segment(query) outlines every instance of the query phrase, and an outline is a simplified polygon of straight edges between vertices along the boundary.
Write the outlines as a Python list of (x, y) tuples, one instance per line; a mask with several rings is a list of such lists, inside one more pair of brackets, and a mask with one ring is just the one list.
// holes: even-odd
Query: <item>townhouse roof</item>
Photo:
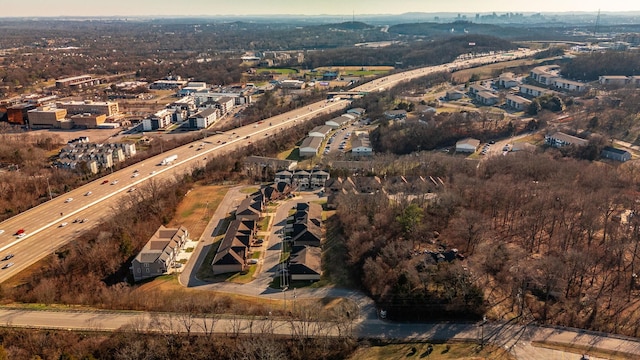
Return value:
[(306, 246), (294, 254), (291, 258), (289, 265), (289, 270), (290, 274), (322, 274), (321, 263), (321, 251), (320, 247)]
[(318, 149), (322, 143), (323, 138), (317, 137), (306, 137), (303, 141), (300, 146), (300, 148), (311, 148)]
[(135, 258), (140, 263), (153, 263), (159, 259), (163, 260), (167, 259), (172, 252), (178, 247), (181, 242), (182, 237), (186, 235), (187, 231), (182, 225), (180, 228), (167, 228), (161, 225), (158, 229), (145, 245)]
[(461, 145), (468, 145), (478, 147), (480, 143), (480, 140), (471, 138), (468, 138), (460, 140), (456, 143), (456, 146)]

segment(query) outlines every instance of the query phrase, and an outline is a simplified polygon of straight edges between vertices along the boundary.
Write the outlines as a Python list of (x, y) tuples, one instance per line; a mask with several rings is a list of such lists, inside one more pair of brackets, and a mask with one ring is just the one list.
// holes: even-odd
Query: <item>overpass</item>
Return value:
[(364, 96), (369, 93), (366, 91), (339, 91), (337, 92), (329, 92), (327, 98), (330, 99), (336, 98), (343, 99), (351, 99), (358, 98)]

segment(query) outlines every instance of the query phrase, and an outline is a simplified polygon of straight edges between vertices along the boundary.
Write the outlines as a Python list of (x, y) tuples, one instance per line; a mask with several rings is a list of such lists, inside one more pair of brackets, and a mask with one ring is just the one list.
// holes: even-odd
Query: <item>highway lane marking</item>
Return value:
[[(27, 233), (24, 237), (18, 238), (4, 246), (0, 247), (0, 252), (5, 251), (36, 234), (56, 225), (61, 221), (65, 220), (102, 202), (148, 180), (169, 170), (184, 164), (197, 158), (240, 141), (245, 140), (245, 138), (239, 137), (229, 141), (225, 144), (216, 145), (213, 147), (176, 163), (166, 166), (154, 165), (160, 166), (160, 170), (155, 170), (155, 174), (150, 174), (130, 184), (120, 188), (102, 197), (98, 198), (94, 201), (79, 208), (58, 219)], [(342, 104), (344, 100), (333, 103), (328, 107), (321, 107), (317, 109), (301, 115), (297, 115), (283, 123), (287, 124), (299, 118), (304, 118), (319, 112), (325, 111), (329, 108)], [(279, 123), (249, 134), (248, 136), (255, 135), (278, 127)], [(99, 183), (102, 179), (97, 179), (94, 184), (91, 183), (75, 190), (83, 189), (83, 187), (87, 186), (92, 188)], [(48, 201), (20, 214), (24, 214), (41, 206), (46, 204), (51, 205)], [(146, 160), (152, 163), (156, 163), (150, 159)], [(136, 166), (143, 166), (147, 164), (139, 164)], [(186, 146), (183, 150), (188, 148)]]

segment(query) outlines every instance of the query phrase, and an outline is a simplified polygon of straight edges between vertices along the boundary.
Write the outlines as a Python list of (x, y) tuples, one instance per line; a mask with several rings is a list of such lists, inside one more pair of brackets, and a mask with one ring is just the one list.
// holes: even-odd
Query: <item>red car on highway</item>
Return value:
[(100, 184), (105, 184), (109, 183), (109, 180), (105, 180)]

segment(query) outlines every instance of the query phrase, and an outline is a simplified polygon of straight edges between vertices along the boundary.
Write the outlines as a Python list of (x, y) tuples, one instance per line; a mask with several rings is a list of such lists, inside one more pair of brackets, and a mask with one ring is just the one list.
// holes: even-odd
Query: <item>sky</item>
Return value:
[(499, 12), (570, 12), (640, 11), (640, 0), (548, 0), (526, 1), (502, 0), (187, 0), (183, 1), (177, 0), (32, 0), (25, 3), (14, 0), (0, 0), (0, 17), (85, 16), (218, 16), (231, 15), (344, 15), (399, 14), (409, 12), (451, 12), (456, 13)]

